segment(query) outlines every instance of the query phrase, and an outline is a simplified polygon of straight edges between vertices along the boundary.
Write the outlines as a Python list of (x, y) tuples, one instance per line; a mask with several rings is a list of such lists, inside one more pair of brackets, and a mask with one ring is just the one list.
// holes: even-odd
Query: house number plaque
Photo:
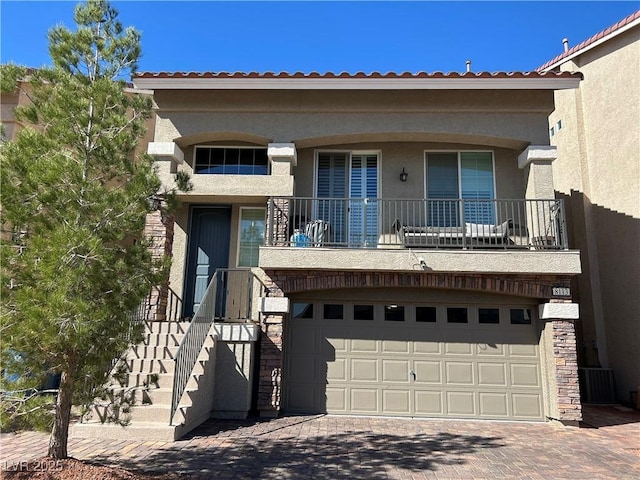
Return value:
[(552, 287), (552, 296), (557, 297), (571, 297), (571, 291), (569, 287), (568, 287), (554, 286), (556, 287)]

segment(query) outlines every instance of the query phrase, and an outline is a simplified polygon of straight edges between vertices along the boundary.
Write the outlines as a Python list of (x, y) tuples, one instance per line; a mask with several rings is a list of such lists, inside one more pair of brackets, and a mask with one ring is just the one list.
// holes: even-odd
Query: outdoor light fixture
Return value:
[(151, 197), (147, 198), (147, 202), (150, 210), (153, 211), (159, 211), (162, 205), (162, 197), (158, 195), (152, 195)]
[(408, 173), (406, 172), (404, 166), (400, 175), (400, 181), (405, 182), (406, 182), (408, 177)]

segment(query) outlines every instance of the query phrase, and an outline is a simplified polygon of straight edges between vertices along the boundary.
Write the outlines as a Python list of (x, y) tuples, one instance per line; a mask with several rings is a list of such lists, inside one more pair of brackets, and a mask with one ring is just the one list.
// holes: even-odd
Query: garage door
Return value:
[(536, 327), (530, 307), (487, 307), (371, 304), (315, 303), (294, 303), (292, 315), (287, 324), (285, 355), (285, 409), (292, 413), (320, 413), (432, 417), (543, 420), (541, 376)]

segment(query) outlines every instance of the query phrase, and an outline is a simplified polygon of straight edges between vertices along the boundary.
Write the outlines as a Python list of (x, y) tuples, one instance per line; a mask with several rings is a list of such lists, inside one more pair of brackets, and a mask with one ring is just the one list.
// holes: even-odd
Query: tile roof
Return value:
[(186, 72), (164, 72), (139, 72), (134, 75), (134, 79), (149, 78), (160, 79), (164, 78), (179, 79), (265, 79), (301, 79), (305, 78), (314, 79), (442, 79), (488, 78), (493, 79), (510, 78), (543, 78), (547, 77), (562, 78), (572, 78), (580, 74), (569, 72), (542, 72), (538, 71), (520, 72), (451, 72), (447, 73), (441, 72), (418, 72), (414, 73), (408, 72), (397, 73), (393, 72), (382, 73), (377, 71), (368, 73), (362, 72), (351, 73), (347, 72), (336, 73), (330, 72), (321, 73), (316, 71), (310, 73), (298, 72)]
[(639, 19), (640, 19), (640, 10), (638, 10), (611, 26), (573, 47), (567, 51), (562, 53), (535, 70), (539, 72), (543, 71), (564, 59), (573, 55), (591, 45), (592, 45), (605, 37), (620, 30), (624, 27)]

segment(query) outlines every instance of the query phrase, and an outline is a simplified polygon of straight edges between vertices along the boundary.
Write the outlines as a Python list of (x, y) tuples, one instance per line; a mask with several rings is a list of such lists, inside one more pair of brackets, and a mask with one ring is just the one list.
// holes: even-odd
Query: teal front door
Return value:
[(184, 317), (192, 317), (199, 307), (211, 279), (217, 268), (228, 268), (230, 237), (231, 207), (192, 207), (191, 214), (187, 269), (187, 275), (185, 280)]

